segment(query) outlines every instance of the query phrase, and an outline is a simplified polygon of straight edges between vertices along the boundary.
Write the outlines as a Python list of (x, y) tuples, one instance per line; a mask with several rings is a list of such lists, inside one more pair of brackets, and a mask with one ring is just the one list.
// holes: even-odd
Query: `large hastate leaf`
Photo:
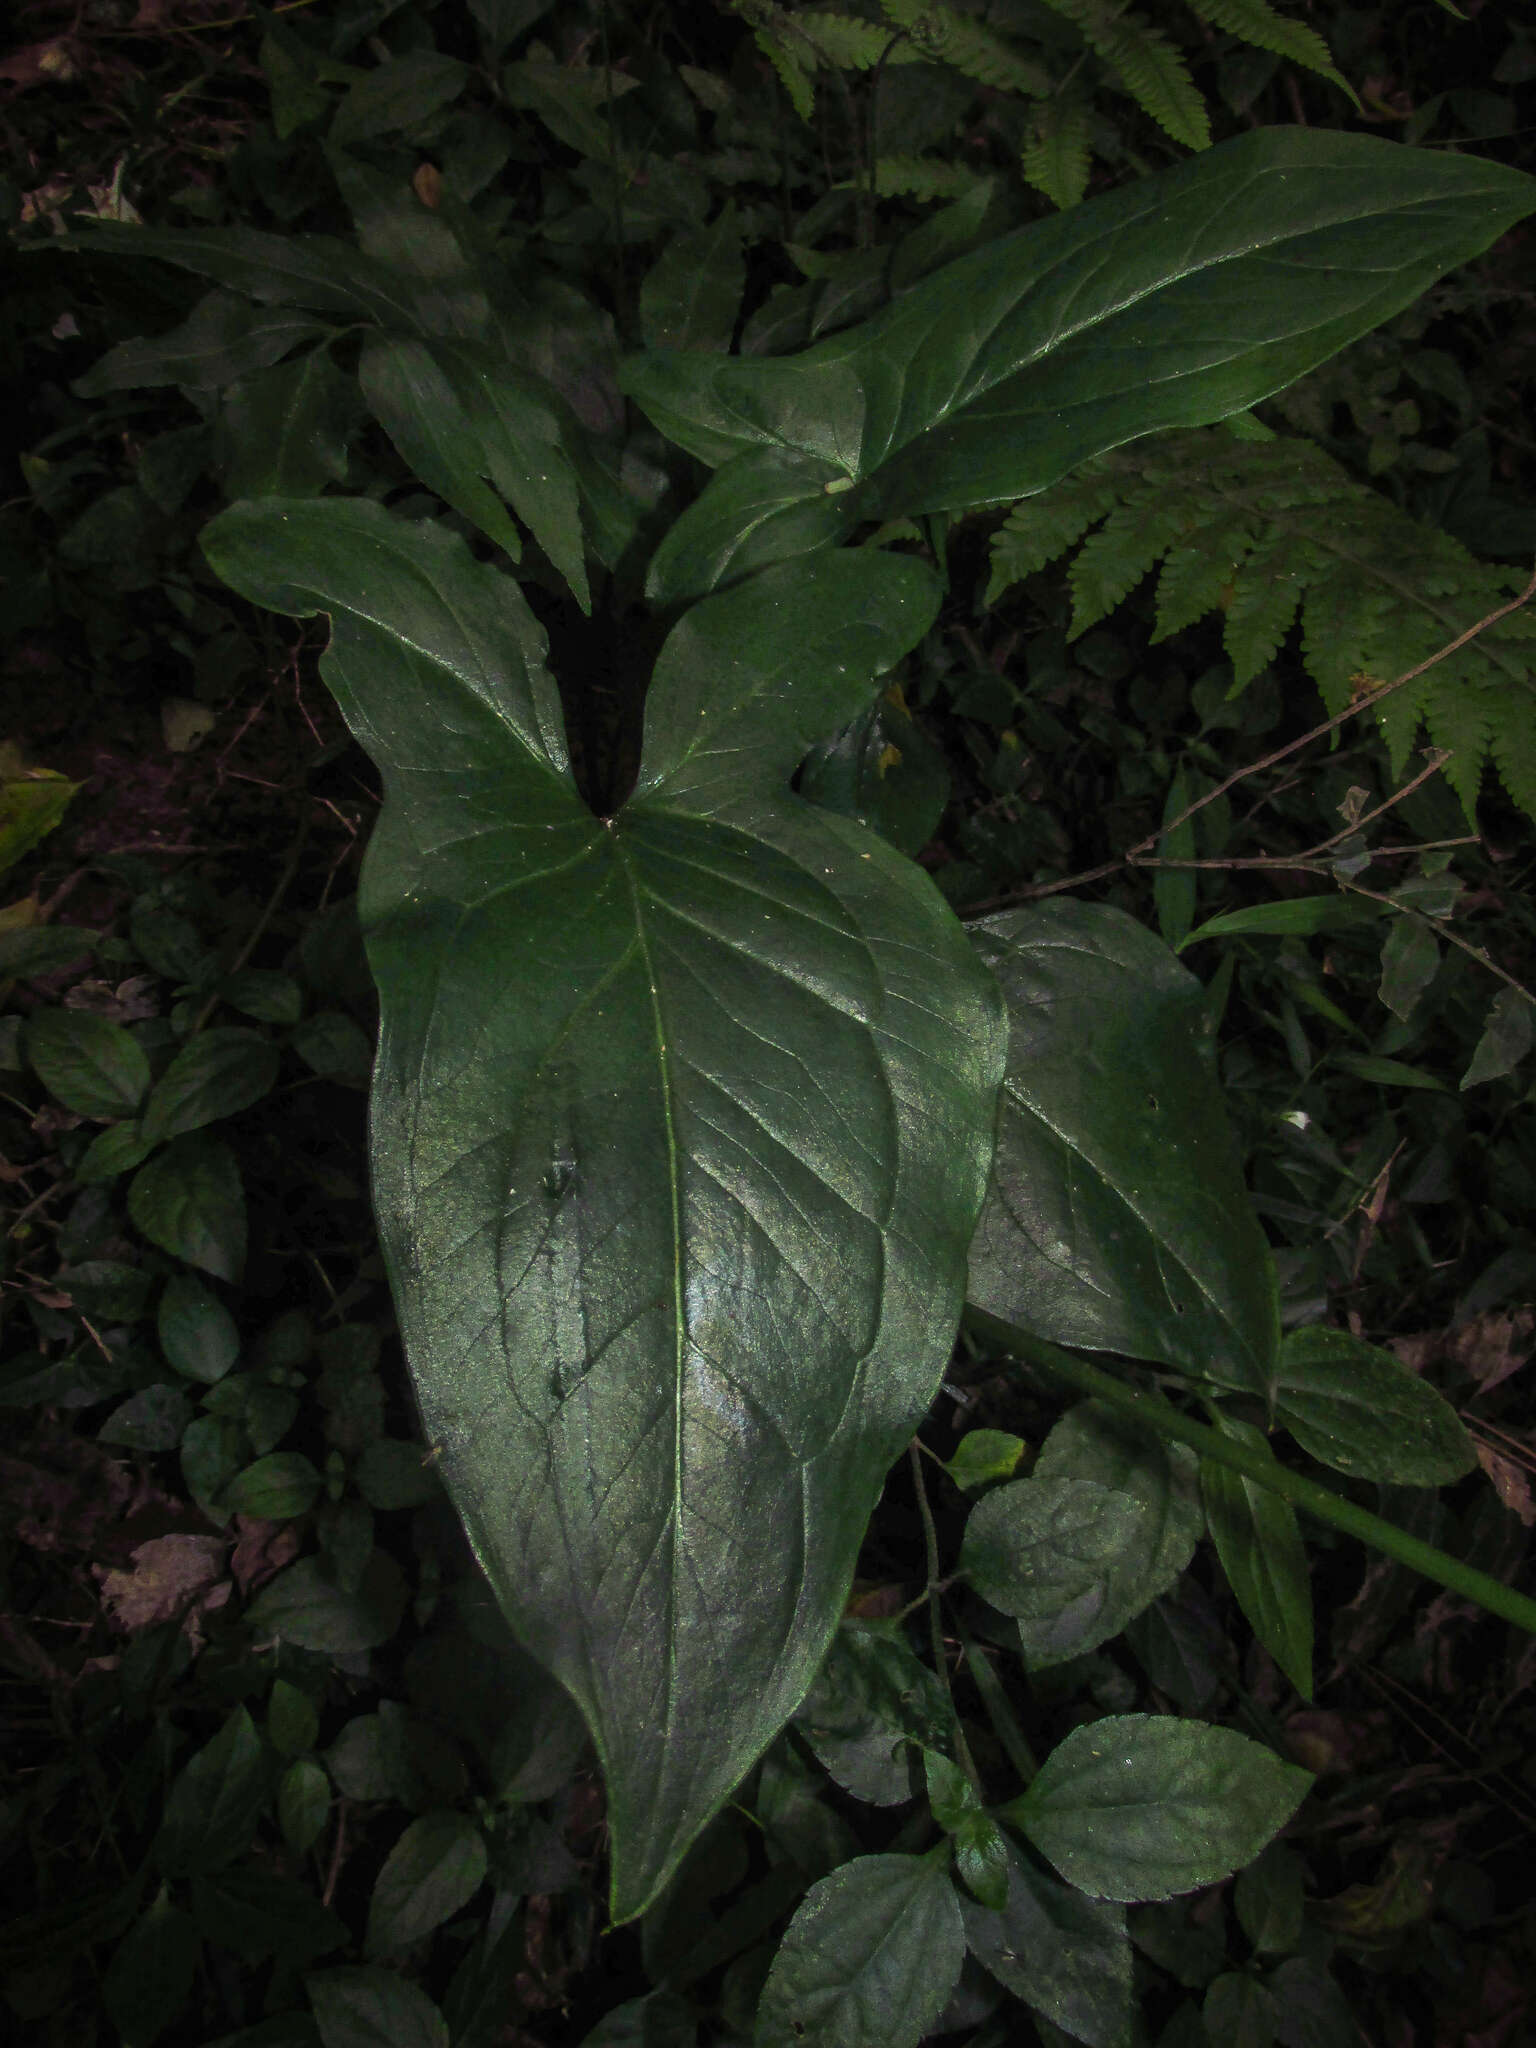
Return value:
[(992, 1188), (971, 1253), (970, 1298), (977, 1306), (1057, 1343), (1165, 1362), (1231, 1386), (1267, 1394), (1275, 1372), (1279, 1331), (1272, 1261), (1244, 1188), (1202, 1021), (1202, 986), (1151, 933), (1120, 911), (1061, 898), (973, 923), (969, 934), (1003, 988), (1011, 1024)]
[(1536, 180), (1488, 161), (1402, 147), (1378, 138), (1293, 128), (1257, 131), (991, 243), (932, 274), (873, 319), (790, 359), (752, 360), (652, 352), (626, 365), (624, 385), (663, 430), (721, 471), (664, 543), (652, 568), (653, 595), (670, 602), (709, 588), (724, 561), (733, 575), (807, 545), (792, 506), (756, 523), (742, 546), (725, 529), (744, 503), (760, 508), (764, 493), (735, 479), (803, 457), (806, 493), (831, 496), (846, 531), (862, 519), (977, 507), (1039, 492), (1089, 457), (1156, 429), (1210, 424), (1279, 390), (1406, 305), (1536, 206)]
[(206, 530), (208, 555), (228, 583), (273, 609), (332, 616), (325, 677), (385, 777), (386, 801), (368, 853), (361, 908), (383, 1016), (371, 1114), (375, 1202), (423, 1417), (477, 1551), (516, 1629), (581, 1703), (607, 1770), (616, 1916), (639, 1912), (808, 1687), (832, 1633), (881, 1479), (937, 1388), (961, 1308), (966, 1248), (984, 1193), (1004, 1038), (996, 988), (927, 878), (857, 822), (821, 812), (789, 793), (788, 779), (810, 740), (853, 715), (934, 614), (936, 587), (920, 564), (868, 551), (765, 575), (688, 613), (668, 639), (652, 683), (639, 785), (616, 817), (594, 817), (574, 789), (539, 631), (514, 587), (438, 528), (405, 526), (366, 502), (235, 506)]

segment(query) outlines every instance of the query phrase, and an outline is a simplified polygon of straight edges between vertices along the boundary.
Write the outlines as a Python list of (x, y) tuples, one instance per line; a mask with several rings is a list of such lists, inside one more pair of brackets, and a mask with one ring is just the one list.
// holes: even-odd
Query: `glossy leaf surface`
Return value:
[(1008, 1005), (1010, 1041), (992, 1186), (971, 1252), (969, 1297), (975, 1305), (1053, 1342), (1164, 1362), (1245, 1390), (1264, 1393), (1272, 1379), (1279, 1326), (1267, 1243), (1247, 1199), (1202, 1020), (1204, 990), (1153, 935), (1115, 908), (1057, 899), (1033, 908), (1006, 912), (969, 927), (979, 954), (994, 969)]
[[(625, 386), (665, 433), (722, 470), (656, 557), (652, 594), (667, 602), (698, 592), (703, 534), (728, 558), (727, 530), (739, 516), (731, 458), (753, 465), (765, 451), (836, 465), (849, 488), (836, 499), (845, 532), (861, 519), (978, 506), (1035, 493), (1091, 456), (1149, 431), (1214, 422), (1284, 387), (1418, 297), (1436, 278), (1478, 253), (1536, 204), (1536, 183), (1488, 161), (1403, 148), (1375, 138), (1296, 128), (1254, 132), (991, 243), (933, 274), (873, 319), (792, 359), (713, 361), (663, 352), (638, 358), (625, 369)], [(777, 513), (778, 541), (758, 524), (752, 548), (759, 562), (802, 547), (789, 508)]]
[(1084, 1479), (1027, 1478), (988, 1493), (968, 1517), (959, 1565), (977, 1592), (994, 1607), (1018, 1619), (1025, 1654), (1036, 1663), (1047, 1663), (1076, 1654), (1101, 1639), (1095, 1624), (1110, 1595), (1117, 1562), (1133, 1547), (1145, 1547), (1144, 1524), (1152, 1511), (1143, 1500)]
[(686, 616), (667, 640), (651, 688), (639, 785), (617, 817), (597, 819), (576, 794), (540, 634), (516, 589), (438, 528), (405, 526), (367, 503), (232, 508), (204, 538), (224, 579), (272, 609), (332, 614), (326, 678), (386, 778), (386, 804), (369, 850), (361, 909), (384, 1019), (371, 1113), (376, 1207), (426, 1427), (478, 1552), (515, 1627), (579, 1700), (606, 1766), (618, 1917), (639, 1911), (805, 1691), (832, 1632), (883, 1473), (935, 1392), (959, 1316), (966, 1247), (985, 1183), (1003, 1035), (996, 991), (929, 881), (867, 829), (791, 797), (787, 780), (812, 739), (852, 716), (932, 617), (937, 592), (920, 565), (870, 551), (767, 576)]

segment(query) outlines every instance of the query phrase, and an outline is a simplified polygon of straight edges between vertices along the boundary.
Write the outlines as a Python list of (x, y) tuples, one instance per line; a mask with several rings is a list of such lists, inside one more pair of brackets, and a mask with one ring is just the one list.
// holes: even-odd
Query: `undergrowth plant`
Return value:
[[(381, 1015), (370, 1102), (373, 1201), (425, 1443), (385, 1426), (375, 1327), (348, 1312), (239, 1334), (210, 1284), (241, 1270), (241, 1176), (210, 1126), (266, 1101), (285, 1068), (356, 1082), (360, 1027), (299, 972), (261, 970), (136, 907), (124, 958), (166, 980), (167, 1028), (39, 1005), (6, 1044), (13, 1070), (96, 1131), (68, 1161), (165, 1259), (142, 1275), (79, 1228), (64, 1299), (108, 1315), (112, 1339), (5, 1383), (9, 1402), (124, 1400), (103, 1440), (171, 1449), (210, 1519), (313, 1520), (318, 1542), (256, 1590), (222, 1728), (173, 1772), (147, 1855), (70, 1938), (117, 1944), (105, 1984), (124, 2039), (163, 2032), (207, 1951), (277, 1956), (248, 2048), (493, 2040), (523, 1952), (515, 1903), (562, 1866), (523, 1811), (567, 1782), (586, 1727), (603, 1767), (612, 1925), (639, 1920), (653, 1987), (589, 2038), (691, 2039), (690, 1988), (724, 1965), (724, 2039), (914, 2044), (948, 2015), (1001, 2043), (1023, 2002), (1040, 2037), (1114, 2048), (1136, 2037), (1134, 1950), (1157, 1955), (1165, 1903), (1231, 1876), (1252, 1963), (1202, 1979), (1210, 2039), (1304, 2010), (1321, 2040), (1351, 2035), (1280, 1833), (1311, 1786), (1251, 1699), (1244, 1734), (1206, 1718), (1192, 1647), (1156, 1635), (1205, 1537), (1255, 1637), (1304, 1700), (1315, 1675), (1306, 1525), (1354, 1537), (1529, 1631), (1536, 1608), (1496, 1572), (1364, 1507), (1354, 1483), (1434, 1490), (1473, 1468), (1469, 1437), (1435, 1388), (1348, 1331), (1282, 1313), (1276, 1263), (1244, 1188), (1212, 1064), (1219, 1002), (1169, 950), (1226, 932), (1315, 934), (1339, 916), (1336, 893), (1200, 923), (1176, 879), (1221, 791), (1177, 784), (1151, 845), (1162, 939), (1119, 909), (1058, 896), (959, 921), (885, 789), (922, 754), (902, 691), (931, 647), (963, 521), (1014, 507), (993, 542), (994, 597), (1106, 521), (1078, 558), (1073, 629), (1086, 631), (1163, 556), (1168, 630), (1222, 609), (1236, 694), (1277, 649), (1296, 609), (1336, 727), (1383, 704), (1397, 772), (1425, 719), (1470, 809), (1485, 754), (1528, 803), (1518, 584), (1363, 493), (1314, 448), (1231, 436), (1256, 406), (1401, 309), (1536, 205), (1531, 180), (1482, 161), (1310, 130), (1263, 130), (945, 261), (981, 231), (983, 210), (879, 266), (879, 311), (853, 322), (801, 296), (767, 348), (746, 349), (741, 222), (731, 209), (678, 229), (634, 297), (642, 349), (621, 349), (603, 310), (540, 254), (525, 274), (452, 190), (368, 157), (404, 90), (424, 121), (463, 85), (447, 58), (356, 75), (271, 31), (269, 67), (296, 111), (343, 87), (325, 156), (357, 238), (96, 221), (71, 231), (71, 252), (175, 265), (213, 286), (169, 335), (121, 343), (78, 387), (87, 399), (176, 384), (204, 416), (180, 447), (187, 482), (216, 459), (238, 500), (201, 529), (204, 556), (229, 590), (272, 613), (330, 621), (321, 674), (385, 783), (358, 903)], [(379, 1707), (320, 1744), (326, 1661), (358, 1683), (411, 1602), (424, 1626), (438, 1602), (434, 1561), (409, 1588), (371, 1517), (408, 1508), (426, 1561), (439, 1485), (459, 1515), (496, 1606), (463, 1592), (447, 1664), (422, 1675), (489, 1788), (471, 1805), (461, 1750)], [(359, 1961), (329, 1903), (300, 1939), (293, 1897), (229, 1871), (266, 1816), (294, 1857), (314, 1853), (335, 1788), (414, 1813), (372, 1888)], [(507, 95), (584, 153), (572, 234), (626, 241), (647, 193), (601, 173), (627, 91), (533, 51), (507, 67)], [(1039, 1432), (967, 1429), (939, 1472), (914, 1439), (957, 1355), (1080, 1398)], [(861, 1611), (852, 1575), (888, 1470), (906, 1449), (926, 1555), (912, 1612)], [(1383, 1000), (1410, 1008), (1438, 967), (1450, 898), (1431, 861), (1389, 909), (1437, 950), (1383, 961)], [(393, 1966), (472, 1901), (489, 1873), (498, 1889), (440, 2008)], [(1095, 1710), (1040, 1757), (1003, 1660), (1046, 1697), (1055, 1677), (1093, 1672)], [(46, 978), (93, 941), (56, 923), (8, 935), (0, 972)], [(1135, 1711), (1094, 1655), (1135, 1628), (1171, 1713)], [(1529, 1036), (1528, 998), (1512, 987), (1466, 1079), (1509, 1072)], [(1362, 804), (1295, 866), (1353, 885), (1372, 819)], [(819, 1797), (817, 1772), (864, 1807), (910, 1810), (876, 1853)], [(1135, 88), (1131, 20), (1056, 9)], [(886, 13), (964, 71), (970, 17)], [(743, 1815), (768, 1869), (702, 1932), (694, 1907), (739, 1883)], [(623, 637), (628, 697), (595, 690), (585, 657)], [(284, 1446), (307, 1371), (325, 1421), (305, 1449)], [(1262, 44), (1270, 10), (1202, 7), (1201, 17)], [(867, 42), (806, 13), (804, 32), (861, 66)], [(257, 1728), (245, 1667), (268, 1653), (280, 1670)], [(983, 1714), (958, 1709), (949, 1643), (958, 1639)], [(1394, 559), (1425, 619), (1377, 601)], [(145, 1320), (157, 1278), (156, 1357), (115, 1333)], [(623, 436), (610, 376), (651, 424)], [(757, 33), (800, 47), (768, 8)], [(928, 1488), (944, 1486), (946, 1557)]]

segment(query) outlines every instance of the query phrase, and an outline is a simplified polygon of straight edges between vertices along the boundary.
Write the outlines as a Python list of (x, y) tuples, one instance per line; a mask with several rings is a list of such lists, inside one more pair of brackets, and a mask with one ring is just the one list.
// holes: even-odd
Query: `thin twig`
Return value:
[(915, 1442), (908, 1447), (914, 1485), (924, 1530), (926, 1558), (926, 1596), (928, 1604), (931, 1642), (936, 1669), (948, 1706), (959, 1764), (980, 1798), (986, 1797), (954, 1700), (949, 1673), (940, 1605), (940, 1578), (937, 1533), (926, 1491), (920, 1454)]
[(1238, 770), (1115, 859), (1059, 881), (1006, 892), (975, 907), (966, 914), (969, 919), (1012, 904), (1037, 900), (1113, 875), (1128, 865), (1152, 865), (1152, 861), (1139, 861), (1172, 831), (1242, 782), (1275, 765), (1364, 712), (1372, 710), (1386, 698), (1450, 656), (1499, 621), (1524, 606), (1536, 593), (1535, 569), (1522, 592), (1490, 612), (1430, 656), (1391, 681), (1359, 696), (1340, 712), (1253, 763)]

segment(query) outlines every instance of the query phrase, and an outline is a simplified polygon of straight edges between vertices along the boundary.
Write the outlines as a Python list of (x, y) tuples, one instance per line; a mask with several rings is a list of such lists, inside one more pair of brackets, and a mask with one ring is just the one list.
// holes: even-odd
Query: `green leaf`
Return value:
[(1011, 1843), (1006, 1848), (1007, 1898), (999, 1911), (962, 1897), (961, 1908), (968, 1947), (977, 1960), (1008, 1990), (1087, 2048), (1129, 2048), (1132, 2040), (1132, 1955), (1121, 1906), (1088, 1897), (1057, 1880)]
[(1381, 949), (1380, 1001), (1404, 1022), (1409, 1019), (1438, 971), (1441, 958), (1440, 943), (1433, 930), (1418, 918), (1403, 914), (1392, 921)]
[(1450, 1483), (1474, 1468), (1477, 1453), (1453, 1408), (1438, 1391), (1385, 1350), (1365, 1344), (1344, 1331), (1319, 1326), (1291, 1331), (1282, 1342), (1275, 1394), (1277, 1418), (1312, 1457), (1344, 1473), (1388, 1483), (1432, 1487)]
[(280, 1754), (291, 1757), (302, 1756), (314, 1748), (318, 1735), (318, 1711), (309, 1694), (288, 1680), (279, 1678), (274, 1681), (268, 1705), (267, 1732), (272, 1745)]
[[(1305, 1700), (1312, 1697), (1313, 1663), (1313, 1610), (1309, 1563), (1294, 1509), (1279, 1493), (1261, 1486), (1214, 1459), (1202, 1459), (1200, 1471), (1208, 1527), (1228, 1582), (1255, 1633)], [(1219, 1417), (1217, 1428), (1257, 1455), (1268, 1455), (1267, 1439), (1257, 1427), (1229, 1417)]]
[(331, 1802), (330, 1786), (325, 1770), (311, 1757), (299, 1757), (289, 1764), (278, 1785), (277, 1802), (278, 1823), (285, 1842), (292, 1853), (300, 1857), (314, 1845), (323, 1830)]
[(1051, 1753), (1024, 1794), (1001, 1811), (1004, 1818), (1016, 1823), (1070, 1884), (1094, 1897), (1129, 1901), (1159, 1900), (1217, 1881), (1256, 1856), (1293, 1814), (1313, 1781), (1310, 1774), (1277, 1758), (1271, 1751), (1229, 1729), (1161, 1716), (1110, 1716), (1077, 1728)]
[(295, 1025), (303, 1015), (304, 999), (300, 986), (290, 975), (272, 970), (244, 968), (226, 977), (219, 985), (219, 997), (225, 1004), (258, 1021), (285, 1026)]
[(369, 1904), (365, 1952), (371, 1958), (386, 1956), (423, 1938), (465, 1906), (486, 1877), (487, 1848), (479, 1828), (466, 1816), (449, 1810), (423, 1814), (409, 1824), (389, 1854), (377, 1878)]
[(228, 1523), (232, 1511), (222, 1502), (223, 1489), (248, 1455), (243, 1433), (235, 1422), (215, 1414), (193, 1418), (181, 1435), (180, 1450), (181, 1473), (194, 1503), (210, 1520), (221, 1526)]
[(729, 348), (734, 333), (746, 277), (741, 229), (734, 203), (727, 203), (709, 227), (676, 233), (641, 283), (639, 302), (642, 335), (647, 348), (722, 352)]
[(1382, 915), (1380, 907), (1366, 900), (1335, 895), (1317, 895), (1255, 905), (1244, 909), (1223, 913), (1207, 921), (1185, 936), (1178, 949), (1181, 953), (1203, 939), (1242, 934), (1309, 936), (1370, 921)]
[(260, 1458), (233, 1477), (224, 1489), (224, 1499), (233, 1511), (268, 1520), (285, 1520), (304, 1514), (315, 1504), (325, 1482), (310, 1460), (298, 1452), (274, 1452)]
[(87, 1148), (75, 1170), (75, 1177), (82, 1186), (107, 1184), (141, 1164), (151, 1149), (143, 1140), (136, 1123), (124, 1121), (110, 1125), (98, 1133)]
[(311, 1888), (248, 1863), (201, 1877), (192, 1890), (193, 1913), (206, 1941), (228, 1950), (253, 1965), (275, 1955), (289, 1968), (300, 1967), (348, 1943), (348, 1930), (339, 1917), (318, 1901)]
[(294, 360), (246, 375), (227, 389), (219, 421), (224, 490), (229, 498), (318, 495), (327, 483), (346, 481), (349, 443), (360, 420), (356, 383), (338, 370), (324, 346)]
[(1103, 1628), (1099, 1623), (1129, 1554), (1149, 1548), (1148, 1506), (1142, 1499), (1081, 1479), (1026, 1478), (990, 1492), (973, 1511), (966, 1526), (959, 1566), (983, 1600), (1019, 1620), (1021, 1645), (1032, 1664), (1050, 1664), (1093, 1647), (1120, 1627)]
[(366, 1086), (372, 1074), (375, 1048), (372, 1042), (352, 1019), (336, 1010), (322, 1010), (303, 1020), (294, 1028), (290, 1042), (295, 1052), (322, 1078), (356, 1086)]
[(218, 1734), (192, 1757), (174, 1779), (167, 1798), (155, 1847), (157, 1864), (168, 1878), (191, 1878), (221, 1869), (246, 1853), (267, 1802), (269, 1787), (260, 1739), (247, 1709), (241, 1704), (231, 1712)]
[(150, 2048), (181, 2011), (190, 1993), (201, 1946), (191, 1916), (172, 1902), (168, 1886), (162, 1888), (155, 1901), (128, 1932), (111, 1958), (101, 1988), (102, 2005), (124, 2048)]
[(353, 1474), (359, 1491), (369, 1506), (381, 1512), (423, 1506), (437, 1498), (442, 1488), (434, 1466), (428, 1462), (429, 1455), (419, 1443), (383, 1437), (364, 1447)]
[(1305, 1923), (1305, 1865), (1294, 1850), (1275, 1842), (1254, 1862), (1238, 1874), (1233, 1891), (1233, 1903), (1240, 1926), (1255, 1950), (1262, 1954), (1288, 1954), (1300, 1945)]
[(1027, 1485), (1056, 1487), (1060, 1482), (1086, 1482), (1111, 1495), (1129, 1496), (1142, 1512), (1119, 1523), (1120, 1543), (1099, 1563), (1100, 1585), (1083, 1596), (1077, 1613), (1020, 1620), (1021, 1647), (1033, 1662), (1057, 1661), (1109, 1639), (1174, 1582), (1189, 1561), (1203, 1527), (1194, 1453), (1136, 1427), (1097, 1403), (1085, 1402), (1072, 1409), (1050, 1431)]
[[(375, 1199), (425, 1427), (496, 1592), (519, 1634), (577, 1697), (606, 1764), (616, 1916), (639, 1912), (804, 1693), (833, 1631), (880, 1482), (936, 1390), (958, 1321), (964, 1256), (985, 1180), (1001, 1042), (996, 994), (931, 883), (870, 832), (793, 799), (787, 781), (817, 732), (852, 715), (932, 619), (938, 590), (921, 564), (868, 550), (765, 576), (688, 614), (670, 633), (649, 691), (640, 779), (617, 816), (596, 818), (575, 792), (540, 634), (514, 587), (438, 527), (407, 528), (370, 503), (231, 508), (203, 536), (223, 578), (257, 602), (334, 622), (324, 673), (391, 791), (371, 846), (362, 913), (384, 1018), (371, 1113)], [(785, 1566), (764, 1586), (765, 1545)]]
[(801, 796), (844, 815), (858, 817), (907, 854), (915, 856), (933, 835), (950, 796), (951, 776), (945, 756), (913, 718), (898, 686), (893, 686), (831, 740), (813, 748), (802, 767), (799, 784)]
[(184, 1391), (178, 1386), (159, 1383), (137, 1391), (116, 1408), (97, 1433), (99, 1442), (146, 1451), (170, 1450), (178, 1445), (191, 1419), (191, 1410)]
[(838, 1631), (815, 1681), (795, 1717), (795, 1727), (834, 1780), (857, 1798), (876, 1805), (900, 1804), (912, 1795), (912, 1766), (919, 1750), (943, 1748), (949, 1740), (950, 1718), (943, 1690), (933, 1672), (917, 1658), (897, 1624), (847, 1623)]
[(1462, 1090), (1510, 1074), (1531, 1048), (1536, 1008), (1522, 990), (1502, 988), (1495, 997), (1482, 1035), (1459, 1085)]
[(1026, 1448), (1024, 1440), (1007, 1432), (988, 1429), (967, 1431), (944, 1468), (956, 1485), (963, 1490), (970, 1491), (1000, 1481), (1011, 1479)]
[(758, 2005), (753, 2048), (795, 2048), (810, 2041), (831, 2048), (915, 2048), (941, 2012), (959, 1976), (966, 1946), (960, 1908), (943, 1858), (890, 1854), (859, 1857), (812, 1886), (794, 1917), (773, 1962)]
[(417, 475), (517, 562), (522, 545), (501, 501), (509, 503), (569, 585), (584, 611), (591, 611), (584, 557), (578, 488), (558, 401), (539, 378), (465, 342), (372, 336), (365, 343), (359, 371), (363, 393), (378, 420)]
[[(244, 227), (185, 230), (161, 229), (79, 217), (80, 235), (71, 241), (94, 254), (159, 259), (206, 277), (262, 303), (336, 313), (351, 321), (361, 320), (409, 332), (417, 326), (410, 289), (385, 264), (373, 261), (347, 242), (325, 235), (272, 235)], [(241, 317), (250, 322), (249, 309), (241, 308)], [(264, 331), (259, 315), (253, 325)]]
[(1227, 2044), (1232, 2048), (1271, 2048), (1276, 2038), (1277, 2008), (1269, 1990), (1257, 1978), (1240, 1971), (1228, 1971), (1214, 1979), (1208, 1987), (1201, 2007), (1207, 2038)]
[[(709, 359), (673, 353), (643, 355), (624, 366), (623, 384), (662, 430), (708, 462), (757, 461), (761, 450), (837, 463), (855, 486), (839, 499), (845, 532), (861, 520), (994, 504), (1040, 491), (1095, 454), (1157, 429), (1211, 423), (1281, 389), (1419, 297), (1439, 275), (1476, 255), (1536, 204), (1536, 187), (1526, 176), (1474, 158), (1406, 150), (1377, 138), (1293, 127), (1253, 132), (991, 243), (934, 274), (873, 319), (790, 360)], [(681, 520), (653, 571), (653, 597), (669, 603), (712, 586), (696, 580), (711, 560), (734, 561), (743, 504), (724, 472)], [(808, 498), (825, 480), (805, 477)]]
[[(1159, 931), (1167, 947), (1179, 951), (1192, 926), (1197, 899), (1196, 871), (1190, 868), (1158, 867), (1153, 876), (1154, 899)], [(1196, 857), (1194, 818), (1187, 818), (1171, 830), (1166, 829), (1157, 845), (1160, 859), (1186, 861)], [(1183, 766), (1174, 773), (1165, 801), (1163, 819), (1165, 829), (1188, 808), (1191, 793)]]
[(388, 59), (354, 83), (339, 106), (328, 130), (331, 144), (345, 148), (387, 134), (407, 130), (430, 118), (461, 95), (471, 75), (468, 65), (429, 47)]
[(309, 1556), (288, 1567), (259, 1592), (247, 1611), (248, 1626), (258, 1633), (272, 1635), (300, 1649), (347, 1657), (382, 1645), (392, 1637), (404, 1613), (408, 1589), (398, 1566), (385, 1553), (376, 1550), (369, 1559), (356, 1592), (347, 1593), (325, 1576), (322, 1560)]
[(144, 1309), (153, 1278), (141, 1268), (113, 1260), (86, 1260), (77, 1265), (60, 1266), (56, 1278), (58, 1287), (69, 1295), (74, 1308), (84, 1316), (103, 1323), (136, 1321)]
[(127, 1199), (129, 1215), (136, 1228), (151, 1242), (189, 1264), (234, 1283), (241, 1279), (246, 1247), (246, 1211), (239, 1169), (233, 1153), (222, 1141), (196, 1133), (178, 1139), (139, 1170), (130, 1184)]
[(151, 1091), (141, 1122), (143, 1142), (156, 1145), (246, 1109), (270, 1092), (276, 1081), (280, 1057), (274, 1044), (259, 1033), (238, 1026), (201, 1031), (179, 1052)]
[(245, 298), (217, 289), (202, 299), (183, 323), (154, 338), (135, 339), (118, 344), (71, 388), (82, 398), (97, 398), (117, 391), (175, 384), (195, 390), (220, 388), (277, 363), (296, 346), (328, 335), (334, 330), (309, 315), (283, 307), (256, 312)]
[(665, 1988), (628, 2001), (606, 2014), (583, 2038), (579, 2048), (696, 2048), (699, 2025), (687, 1998)]
[(132, 1117), (150, 1084), (148, 1058), (124, 1026), (90, 1012), (48, 1007), (35, 1010), (25, 1029), (25, 1048), (32, 1067), (59, 1102), (78, 1115), (95, 1118)]
[(388, 1970), (372, 1966), (355, 1966), (308, 1973), (305, 1980), (323, 2048), (448, 2048), (448, 2030), (439, 2010), (414, 1983)]
[(212, 1290), (192, 1273), (176, 1273), (167, 1281), (158, 1305), (157, 1332), (160, 1348), (168, 1363), (185, 1377), (209, 1385), (219, 1382), (236, 1363), (240, 1348), (239, 1332), (232, 1316)]
[(969, 1297), (977, 1306), (1060, 1344), (1166, 1362), (1229, 1386), (1262, 1393), (1271, 1380), (1279, 1328), (1275, 1283), (1266, 1241), (1247, 1199), (1204, 1025), (1204, 990), (1155, 937), (1119, 910), (1059, 898), (1031, 909), (1006, 912), (969, 927), (977, 951), (998, 976), (1011, 1019), (1009, 1053), (991, 1190), (970, 1254)]
[(0, 980), (27, 979), (48, 974), (72, 965), (101, 941), (99, 934), (79, 927), (39, 925), (0, 930)]

